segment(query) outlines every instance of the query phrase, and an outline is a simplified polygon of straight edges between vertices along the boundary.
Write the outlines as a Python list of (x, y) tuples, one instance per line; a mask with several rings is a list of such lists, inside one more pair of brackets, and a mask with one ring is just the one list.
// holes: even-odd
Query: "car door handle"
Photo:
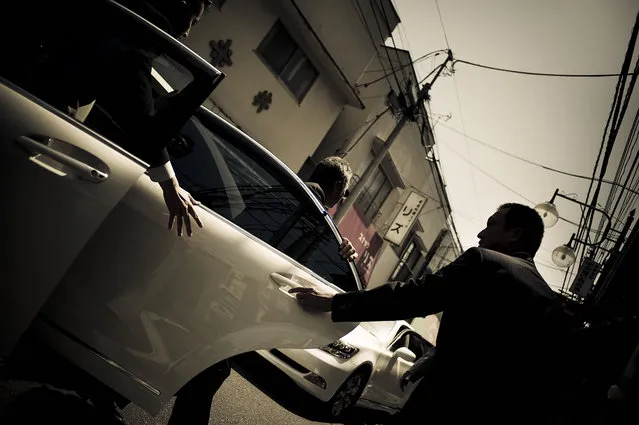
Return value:
[(292, 298), (296, 298), (296, 294), (290, 294), (288, 291), (293, 288), (303, 287), (305, 286), (288, 277), (279, 273), (274, 272), (270, 274), (271, 279), (279, 286), (279, 290), (284, 293), (288, 296)]
[(85, 152), (72, 145), (52, 139), (46, 141), (54, 145), (66, 146), (70, 146), (79, 151), (84, 152), (86, 157), (92, 158), (100, 163), (102, 170), (75, 158), (49, 145), (26, 136), (21, 136), (17, 139), (17, 143), (33, 155), (30, 159), (37, 164), (54, 172), (60, 175), (66, 175), (66, 173), (61, 173), (52, 166), (38, 159), (36, 155), (42, 155), (51, 159), (58, 163), (70, 168), (74, 171), (80, 179), (95, 183), (101, 183), (107, 180), (109, 176), (108, 171), (108, 166), (87, 152)]

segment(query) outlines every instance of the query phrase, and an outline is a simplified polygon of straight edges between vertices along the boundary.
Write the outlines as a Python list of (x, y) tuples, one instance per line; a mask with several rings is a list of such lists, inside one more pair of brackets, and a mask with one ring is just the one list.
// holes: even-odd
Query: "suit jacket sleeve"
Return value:
[(151, 64), (152, 60), (143, 52), (116, 44), (115, 47), (107, 48), (102, 59), (108, 65), (104, 68), (109, 71), (108, 77), (110, 81), (103, 90), (102, 96), (98, 96), (98, 103), (103, 99), (108, 112), (128, 136), (130, 150), (153, 167), (161, 166), (170, 160), (166, 147), (172, 138), (213, 90), (213, 78), (203, 74), (194, 75), (194, 79), (181, 91), (171, 95), (163, 101), (155, 102), (153, 95)]
[(398, 320), (425, 316), (440, 312), (445, 308), (449, 301), (466, 281), (473, 279), (473, 274), (477, 273), (482, 262), (481, 254), (478, 249), (471, 248), (456, 260), (434, 274), (426, 275), (421, 281), (393, 282), (371, 290), (345, 293), (336, 295), (333, 299), (332, 306), (332, 320), (336, 322), (349, 321), (375, 321)]
[(414, 363), (410, 368), (408, 372), (410, 372), (415, 380), (425, 376), (429, 368), (432, 364), (434, 352), (427, 352), (415, 361)]

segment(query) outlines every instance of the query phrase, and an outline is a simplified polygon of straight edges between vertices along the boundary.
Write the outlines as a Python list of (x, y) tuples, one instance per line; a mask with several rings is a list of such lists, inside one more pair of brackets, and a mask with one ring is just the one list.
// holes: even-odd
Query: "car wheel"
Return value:
[(334, 417), (341, 417), (348, 409), (354, 405), (361, 395), (365, 387), (368, 376), (365, 370), (358, 370), (348, 377), (328, 403), (330, 407), (331, 415)]

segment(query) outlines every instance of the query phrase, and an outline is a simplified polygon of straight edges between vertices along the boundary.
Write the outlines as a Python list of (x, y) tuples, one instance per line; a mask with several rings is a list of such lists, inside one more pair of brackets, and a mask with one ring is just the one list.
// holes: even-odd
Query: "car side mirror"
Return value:
[(395, 353), (395, 357), (400, 358), (408, 362), (413, 363), (416, 359), (416, 355), (409, 349), (405, 347), (400, 347)]

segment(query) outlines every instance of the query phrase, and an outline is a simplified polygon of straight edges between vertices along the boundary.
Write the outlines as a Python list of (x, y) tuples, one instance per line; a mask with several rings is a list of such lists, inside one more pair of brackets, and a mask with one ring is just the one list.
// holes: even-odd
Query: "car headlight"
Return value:
[(326, 346), (319, 348), (322, 350), (336, 357), (344, 359), (349, 359), (359, 352), (359, 349), (343, 342), (339, 340), (337, 340)]

